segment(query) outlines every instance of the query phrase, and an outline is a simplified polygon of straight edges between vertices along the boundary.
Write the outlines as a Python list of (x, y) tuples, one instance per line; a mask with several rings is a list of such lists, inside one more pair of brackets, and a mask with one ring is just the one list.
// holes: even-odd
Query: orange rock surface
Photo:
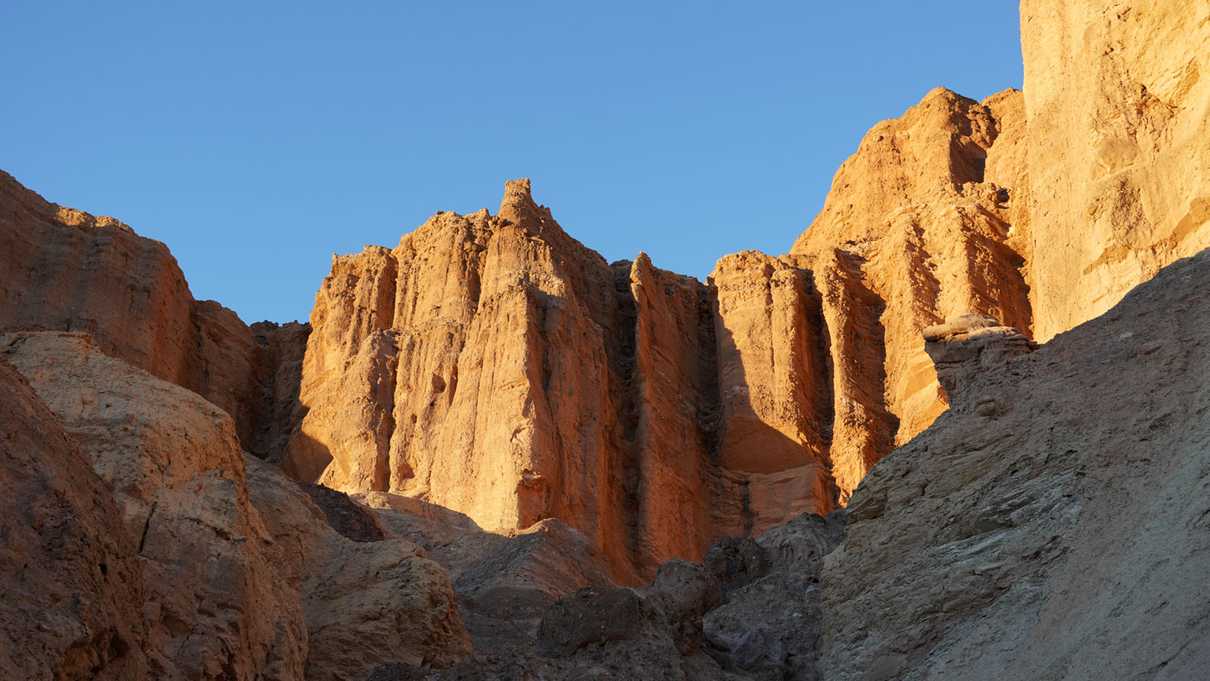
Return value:
[(463, 512), (488, 531), (526, 527), (544, 518), (559, 517), (586, 533), (610, 558), (619, 574), (677, 552), (700, 553), (711, 535), (707, 507), (697, 502), (710, 488), (693, 384), (706, 380), (695, 350), (663, 330), (688, 329), (692, 345), (699, 342), (704, 289), (697, 282), (656, 270), (645, 260), (611, 266), (563, 232), (549, 212), (532, 201), (527, 180), (510, 183), (497, 215), (440, 213), (391, 250), (372, 246), (356, 256), (338, 257), (317, 298), (300, 388), (301, 426), (291, 441), (284, 466), (296, 476), (349, 491), (393, 491)]
[(1161, 267), (1210, 246), (1210, 52), (1210, 5), (1204, 2), (1092, 2), (1072, 0), (1022, 0), (1021, 7), (1030, 184), (1029, 218), (1034, 225), (1033, 290), (1037, 337), (1041, 342), (1105, 312), (1137, 284), (1151, 279)]
[(117, 222), (48, 203), (3, 174), (0, 183), (0, 330), (41, 329), (89, 332), (103, 351), (200, 394), (232, 415), (243, 449), (281, 463), (294, 477), (346, 491), (400, 494), (464, 513), (486, 531), (513, 531), (555, 517), (582, 532), (620, 579), (633, 580), (671, 557), (699, 558), (714, 537), (761, 532), (804, 511), (823, 513), (844, 504), (874, 464), (928, 427), (948, 405), (921, 338), (925, 329), (969, 311), (1042, 341), (1104, 311), (1167, 263), (1210, 245), (1208, 156), (1210, 11), (1202, 2), (1145, 7), (1129, 3), (1024, 0), (1021, 8), (1026, 85), (977, 102), (937, 88), (901, 116), (875, 125), (839, 170), (824, 208), (786, 255), (743, 252), (721, 258), (706, 283), (657, 269), (646, 255), (612, 265), (565, 233), (548, 209), (534, 202), (528, 181), (509, 182), (497, 213), (439, 213), (394, 246), (336, 258), (317, 296), (310, 325), (248, 326), (216, 302), (195, 301), (168, 249)]
[(121, 221), (51, 204), (0, 170), (0, 331), (37, 329), (87, 332), (103, 352), (131, 363), (157, 377), (194, 390), (233, 415), (243, 448), (265, 458), (279, 454), (293, 425), (292, 397), (297, 388), (297, 368), (307, 329), (301, 325), (261, 323), (250, 329), (230, 310), (213, 301), (195, 301), (175, 259), (164, 244), (138, 235)]
[(822, 212), (791, 249), (821, 281), (828, 327), (841, 349), (832, 353), (843, 386), (836, 403), (837, 424), (831, 455), (842, 499), (848, 496), (867, 471), (892, 445), (903, 443), (928, 426), (945, 407), (932, 366), (919, 339), (922, 329), (968, 309), (995, 317), (1016, 328), (1029, 329), (1031, 316), (1017, 228), (1011, 223), (1017, 197), (999, 182), (1021, 176), (1020, 155), (1015, 139), (1001, 135), (1021, 130), (1021, 93), (1008, 91), (979, 103), (938, 88), (900, 118), (877, 124), (864, 138), (856, 154), (841, 166)]
[[(394, 248), (369, 247), (360, 255), (338, 257), (317, 298), (300, 391), (304, 419), (289, 448), (286, 467), (300, 477), (351, 491), (389, 491), (465, 512), (485, 529), (512, 530), (554, 516), (585, 532), (620, 573), (674, 557), (698, 558), (711, 537), (759, 532), (805, 511), (825, 513), (846, 501), (876, 461), (926, 428), (946, 407), (946, 398), (921, 339), (924, 329), (968, 311), (1030, 334), (1036, 319), (1062, 307), (1045, 302), (1055, 224), (1039, 212), (1034, 117), (1022, 92), (1009, 90), (977, 102), (938, 88), (899, 118), (877, 124), (838, 172), (825, 207), (785, 257), (746, 252), (721, 258), (706, 284), (656, 269), (646, 256), (612, 266), (568, 236), (545, 208), (533, 203), (527, 181), (509, 183), (498, 215), (440, 213)], [(1072, 295), (1095, 285), (1068, 271)], [(1172, 251), (1149, 258), (1162, 265), (1178, 254)], [(1119, 289), (1144, 279), (1119, 275)]]

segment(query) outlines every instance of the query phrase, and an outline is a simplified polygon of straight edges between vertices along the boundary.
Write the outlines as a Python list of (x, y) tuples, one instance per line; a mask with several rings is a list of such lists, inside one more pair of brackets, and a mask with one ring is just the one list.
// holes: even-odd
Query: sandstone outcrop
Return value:
[(144, 677), (148, 664), (141, 645), (145, 635), (139, 604), (143, 597), (141, 573), (136, 556), (136, 544), (127, 537), (111, 494), (72, 439), (23, 378), (4, 361), (0, 360), (0, 499), (0, 634), (0, 677), (7, 679), (122, 680)]
[(945, 359), (958, 390), (949, 389), (953, 406), (930, 429), (878, 465), (856, 491), (849, 506), (847, 535), (839, 548), (825, 559), (822, 577), (824, 637), (819, 671), (825, 679), (1002, 679), (1199, 678), (1210, 656), (1210, 597), (1204, 587), (1210, 538), (1205, 531), (1210, 464), (1210, 394), (1202, 378), (1209, 369), (1210, 302), (1202, 292), (1210, 277), (1210, 253), (1169, 266), (1106, 314), (1032, 351), (1019, 336), (986, 326), (932, 335), (931, 352)]
[(1008, 90), (977, 102), (938, 88), (898, 118), (875, 125), (837, 174), (823, 210), (785, 256), (746, 251), (721, 258), (706, 282), (658, 269), (645, 254), (611, 264), (569, 236), (532, 197), (528, 180), (508, 182), (498, 212), (439, 213), (392, 247), (335, 257), (308, 324), (246, 324), (219, 303), (195, 300), (169, 250), (117, 221), (50, 204), (0, 172), (0, 455), (2, 590), (20, 597), (0, 602), (0, 675), (66, 678), (539, 678), (846, 679), (1005, 678), (1190, 677), (1206, 665), (1205, 412), (1202, 285), (1210, 279), (1210, 255), (1179, 262), (1127, 297), (1169, 263), (1210, 246), (1209, 9), (1204, 3), (1022, 1), (1025, 93)]
[(1210, 7), (1202, 2), (1077, 1), (1023, 0), (1021, 6), (1030, 189), (1029, 211), (1034, 230), (1032, 301), (1036, 312), (1035, 336), (1042, 341), (1107, 311), (1134, 286), (1151, 278), (1162, 266), (1210, 246), (1210, 24)]
[(612, 266), (568, 236), (531, 197), (528, 182), (509, 183), (498, 215), (440, 213), (391, 250), (369, 246), (361, 255), (338, 257), (316, 300), (300, 390), (303, 418), (284, 463), (291, 474), (350, 492), (386, 492), (413, 497), (466, 514), (486, 531), (505, 531), (527, 527), (544, 518), (560, 518), (584, 533), (622, 579), (632, 579), (635, 566), (649, 566), (675, 555), (700, 556), (714, 534), (708, 505), (717, 477), (708, 454), (716, 401), (711, 350), (714, 329), (705, 287), (693, 280), (655, 269), (645, 257)]
[[(837, 388), (837, 425), (831, 457), (842, 497), (846, 497), (877, 460), (925, 428), (945, 407), (932, 367), (920, 342), (921, 329), (968, 310), (991, 316), (1028, 333), (1031, 323), (1022, 235), (1012, 219), (1019, 217), (1015, 190), (999, 183), (1019, 180), (1024, 173), (1018, 140), (1010, 136), (1023, 128), (1020, 92), (1007, 91), (979, 103), (938, 88), (898, 119), (881, 122), (866, 135), (856, 153), (839, 169), (823, 210), (791, 249), (815, 273), (826, 301), (834, 298), (836, 312), (825, 317), (828, 330), (835, 336), (849, 334), (854, 323), (865, 328), (855, 337), (833, 339), (833, 361), (853, 400)], [(847, 403), (859, 403), (856, 413)]]
[(809, 272), (786, 261), (751, 251), (720, 258), (709, 278), (716, 307), (717, 368), (720, 411), (718, 462), (740, 489), (727, 497), (745, 506), (745, 512), (732, 515), (744, 524), (729, 526), (719, 523), (719, 535), (739, 535), (762, 531), (805, 511), (826, 514), (836, 503), (828, 453), (832, 426), (826, 332), (823, 327), (821, 301)]
[(192, 389), (229, 412), (236, 420), (237, 432), (246, 449), (264, 457), (279, 454), (293, 425), (298, 369), (307, 330), (300, 325), (259, 325), (251, 330), (231, 311), (212, 301), (195, 301), (175, 259), (164, 244), (138, 235), (121, 221), (51, 204), (0, 170), (0, 330), (53, 330), (87, 332), (103, 352), (140, 368), (159, 378)]
[(980, 104), (939, 89), (899, 120), (878, 125), (839, 174), (828, 206), (788, 257), (745, 252), (721, 259), (706, 284), (656, 269), (645, 255), (611, 266), (565, 234), (547, 209), (532, 202), (528, 182), (509, 183), (498, 215), (440, 213), (393, 248), (369, 247), (359, 255), (337, 257), (317, 297), (300, 390), (302, 423), (290, 444), (285, 466), (294, 476), (348, 491), (399, 493), (466, 513), (485, 530), (509, 531), (555, 516), (584, 532), (621, 576), (633, 566), (649, 575), (657, 563), (676, 557), (699, 559), (713, 538), (759, 532), (806, 511), (824, 514), (842, 504), (871, 466), (945, 410), (944, 398), (920, 339), (920, 330), (960, 311), (975, 310), (1028, 330), (1030, 313), (1020, 254), (1027, 240), (1007, 221), (1019, 212), (1007, 190), (986, 177), (989, 166), (1005, 181), (1021, 181), (1024, 155), (1016, 138), (994, 147), (1002, 129), (1018, 135), (1024, 127), (1020, 93), (1007, 92)]

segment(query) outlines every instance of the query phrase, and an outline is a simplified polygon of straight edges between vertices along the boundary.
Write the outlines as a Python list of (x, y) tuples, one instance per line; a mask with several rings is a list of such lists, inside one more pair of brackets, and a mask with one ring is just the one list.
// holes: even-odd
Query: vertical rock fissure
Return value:
[(808, 327), (817, 330), (814, 347), (807, 347), (806, 351), (812, 354), (815, 360), (815, 365), (821, 368), (825, 374), (814, 381), (819, 398), (818, 407), (816, 414), (820, 425), (820, 434), (826, 444), (831, 444), (835, 420), (833, 369), (827, 321), (823, 313), (823, 303), (822, 294), (816, 284), (813, 271), (807, 270), (806, 275), (806, 299), (808, 303), (806, 314)]
[(621, 426), (621, 440), (618, 444), (620, 459), (618, 463), (623, 495), (622, 520), (626, 533), (627, 550), (636, 562), (640, 562), (643, 510), (642, 506), (643, 468), (641, 458), (644, 454), (640, 440), (640, 412), (642, 401), (642, 381), (636, 355), (637, 344), (638, 307), (631, 286), (631, 262), (624, 261), (611, 265), (614, 282), (615, 308), (613, 339), (616, 350), (618, 376), (618, 421)]
[(741, 517), (743, 532), (743, 536), (751, 536), (755, 525), (755, 515), (752, 508), (750, 489), (750, 480), (746, 478), (740, 480), (741, 510)]
[(828, 273), (828, 290), (824, 296), (824, 313), (829, 334), (835, 410), (833, 436), (828, 455), (842, 506), (869, 469), (891, 449), (899, 419), (887, 409), (886, 333), (882, 318), (886, 308), (886, 302), (864, 282), (861, 256), (837, 250)]
[(373, 474), (373, 491), (386, 492), (390, 490), (391, 452), (391, 443), (396, 432), (395, 405), (395, 394), (398, 383), (399, 354), (398, 331), (391, 329), (382, 332), (384, 342), (388, 344), (387, 366), (382, 378), (387, 384), (382, 392), (385, 396), (384, 402), (380, 407), (383, 421), (382, 434), (377, 440), (378, 453)]
[(387, 251), (388, 266), (383, 276), (383, 283), (386, 287), (385, 301), (381, 302), (378, 314), (382, 319), (382, 339), (386, 343), (387, 365), (382, 377), (386, 384), (385, 389), (379, 389), (379, 394), (385, 394), (383, 404), (377, 405), (382, 422), (376, 442), (377, 451), (372, 478), (372, 491), (386, 492), (390, 490), (391, 452), (391, 443), (395, 435), (396, 421), (394, 412), (396, 387), (399, 383), (397, 374), (399, 366), (399, 332), (395, 327), (399, 274), (399, 262), (394, 253)]
[(814, 415), (818, 422), (824, 455), (822, 463), (827, 471), (828, 484), (830, 496), (829, 503), (831, 508), (839, 507), (839, 493), (833, 468), (833, 462), (830, 453), (833, 441), (836, 416), (834, 370), (828, 322), (823, 312), (823, 296), (815, 281), (814, 271), (806, 270), (804, 300), (806, 304), (805, 317), (808, 328), (816, 330), (814, 347), (804, 347), (805, 352), (812, 354), (814, 360), (812, 364), (822, 370), (823, 376), (809, 376), (816, 391), (816, 411)]
[(697, 406), (696, 420), (703, 449), (710, 458), (709, 464), (717, 464), (720, 448), (720, 425), (722, 409), (722, 400), (719, 376), (719, 353), (716, 332), (716, 320), (717, 290), (713, 283), (707, 283), (699, 290), (698, 315), (698, 353), (700, 397)]

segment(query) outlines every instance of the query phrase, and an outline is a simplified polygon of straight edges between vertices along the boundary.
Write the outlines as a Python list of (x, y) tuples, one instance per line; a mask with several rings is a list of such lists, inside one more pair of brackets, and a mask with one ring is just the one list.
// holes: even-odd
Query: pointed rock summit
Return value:
[(529, 177), (506, 181), (503, 194), (498, 211), (500, 217), (519, 225), (540, 220), (540, 209), (532, 198), (532, 186)]

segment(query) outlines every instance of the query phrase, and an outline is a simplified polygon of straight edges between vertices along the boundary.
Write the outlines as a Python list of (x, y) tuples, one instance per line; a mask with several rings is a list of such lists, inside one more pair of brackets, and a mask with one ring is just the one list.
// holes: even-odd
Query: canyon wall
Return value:
[(163, 243), (140, 236), (121, 221), (51, 204), (0, 170), (0, 331), (36, 329), (87, 332), (103, 351), (165, 380), (194, 390), (233, 415), (243, 447), (261, 457), (271, 457), (279, 453), (293, 424), (292, 402), (307, 329), (302, 325), (261, 323), (249, 328), (231, 311), (212, 301), (195, 301), (175, 259)]
[(485, 529), (507, 532), (555, 516), (584, 531), (622, 574), (635, 565), (642, 571), (672, 557), (698, 558), (715, 537), (757, 533), (806, 511), (824, 514), (844, 503), (873, 463), (944, 411), (944, 399), (919, 339), (921, 329), (959, 311), (975, 310), (1029, 329), (1030, 311), (1022, 266), (1025, 228), (1013, 228), (1017, 199), (1001, 184), (1024, 177), (1019, 140), (1000, 134), (1024, 129), (1021, 93), (1006, 92), (980, 104), (939, 88), (902, 117), (877, 126), (839, 174), (827, 207), (790, 255), (777, 257), (747, 251), (722, 258), (706, 283), (660, 270), (645, 256), (612, 265), (568, 236), (547, 209), (533, 202), (528, 181), (509, 182), (498, 213), (438, 214), (392, 249), (371, 246), (358, 255), (336, 257), (315, 303), (300, 392), (302, 425), (292, 438), (284, 464), (294, 476), (351, 492), (390, 491), (465, 512)]
[(590, 536), (622, 574), (635, 563), (653, 563), (680, 552), (698, 556), (712, 535), (707, 504), (713, 489), (707, 429), (698, 424), (710, 420), (707, 359), (714, 355), (699, 346), (714, 342), (704, 286), (693, 280), (654, 269), (646, 259), (612, 265), (565, 234), (549, 212), (532, 202), (528, 181), (509, 182), (498, 215), (440, 213), (393, 248), (370, 247), (356, 256), (337, 257), (317, 297), (302, 375), (301, 425), (291, 441), (284, 464), (296, 476), (349, 491), (392, 491), (464, 512), (487, 530), (511, 530), (554, 516), (566, 520)]
[[(852, 310), (866, 316), (870, 330), (844, 358), (866, 374), (853, 381), (868, 407), (885, 413), (880, 419), (857, 419), (860, 433), (837, 438), (838, 449), (833, 458), (848, 471), (839, 481), (844, 493), (850, 493), (872, 464), (894, 445), (902, 444), (928, 426), (946, 406), (920, 339), (921, 329), (968, 309), (989, 315), (1027, 331), (1032, 323), (1024, 272), (1027, 227), (1012, 223), (1019, 198), (1009, 184), (1025, 173), (1013, 133), (1021, 131), (1023, 110), (1020, 92), (1006, 91), (979, 103), (938, 88), (898, 119), (881, 122), (868, 133), (854, 155), (839, 169), (823, 210), (791, 249), (809, 268), (841, 272), (866, 298)], [(879, 440), (864, 447), (850, 445), (877, 434)]]
[(931, 428), (876, 466), (852, 497), (845, 540), (823, 562), (819, 586), (822, 596), (818, 677), (831, 681), (952, 679), (956, 680), (1201, 679), (1210, 656), (1210, 595), (1204, 587), (1210, 564), (1210, 392), (1203, 377), (1210, 368), (1210, 301), (1203, 288), (1210, 280), (1210, 252), (1169, 265), (1104, 315), (1065, 333), (1036, 349), (1021, 335), (974, 314), (928, 330), (928, 346), (952, 400), (951, 409)]
[(759, 533), (804, 511), (823, 513), (844, 505), (869, 470), (895, 447), (907, 443), (947, 409), (947, 398), (921, 340), (923, 329), (963, 312), (986, 316), (1042, 341), (1100, 313), (1167, 263), (1210, 245), (1207, 131), (1210, 90), (1202, 76), (1210, 48), (1210, 10), (1201, 3), (1044, 2), (1022, 2), (1025, 92), (1005, 91), (978, 102), (938, 88), (901, 116), (875, 125), (837, 173), (823, 209), (786, 255), (741, 252), (721, 258), (706, 283), (658, 269), (646, 255), (611, 264), (569, 236), (531, 196), (528, 181), (509, 182), (497, 213), (439, 213), (395, 246), (335, 258), (317, 296), (310, 325), (246, 325), (220, 304), (195, 300), (168, 249), (117, 221), (53, 205), (0, 173), (0, 330), (39, 329), (88, 332), (103, 351), (200, 394), (232, 415), (243, 449), (282, 464), (295, 478), (353, 492), (392, 492), (464, 512), (487, 531), (510, 532), (553, 516), (584, 532), (620, 578), (632, 579), (673, 557), (698, 558), (715, 537)]
[(1210, 246), (1210, 42), (1210, 4), (1169, 0), (1147, 3), (1118, 0), (1022, 0), (1021, 11), (1027, 119), (1027, 155), (1030, 171), (1030, 219), (1034, 228), (1033, 291), (1037, 338), (1042, 341), (1106, 311), (1134, 286), (1151, 278), (1164, 265)]

